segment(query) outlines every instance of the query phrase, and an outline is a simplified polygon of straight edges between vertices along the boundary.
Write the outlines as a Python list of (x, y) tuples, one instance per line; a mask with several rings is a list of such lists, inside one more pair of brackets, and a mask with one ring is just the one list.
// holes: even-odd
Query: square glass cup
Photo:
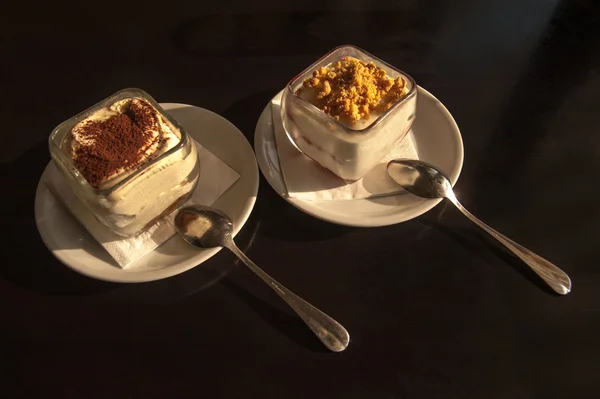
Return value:
[[(346, 45), (335, 48), (307, 68), (289, 82), (283, 93), (281, 109), (281, 116), (286, 133), (294, 145), (307, 156), (343, 179), (353, 181), (360, 179), (377, 164), (404, 138), (409, 131), (416, 115), (417, 93), (417, 85), (412, 77), (363, 50), (354, 46)], [(406, 81), (407, 94), (385, 111), (372, 120), (368, 125), (361, 125), (354, 129), (343, 124), (324, 112), (316, 106), (296, 94), (297, 90), (301, 87), (305, 79), (310, 78), (316, 69), (329, 66), (347, 56), (366, 62), (373, 62), (379, 68), (383, 69), (389, 77), (396, 79), (399, 75)]]
[[(69, 187), (96, 219), (114, 233), (124, 237), (131, 237), (139, 234), (186, 202), (195, 188), (200, 174), (200, 164), (196, 145), (186, 131), (145, 91), (133, 88), (119, 91), (62, 123), (53, 130), (49, 139), (49, 147), (52, 159), (59, 171), (60, 178), (65, 179)], [(64, 148), (65, 141), (74, 126), (99, 110), (109, 107), (117, 101), (136, 98), (145, 100), (154, 107), (171, 130), (180, 140), (175, 146), (149, 162), (142, 165), (123, 179), (108, 187), (94, 188), (77, 169), (71, 156)]]

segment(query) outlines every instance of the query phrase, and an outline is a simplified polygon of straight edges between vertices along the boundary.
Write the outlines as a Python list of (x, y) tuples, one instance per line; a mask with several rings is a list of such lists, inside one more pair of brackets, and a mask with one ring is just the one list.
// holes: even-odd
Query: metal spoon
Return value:
[(457, 199), (452, 189), (452, 185), (447, 177), (434, 166), (418, 160), (403, 160), (397, 159), (389, 162), (386, 169), (391, 178), (412, 194), (424, 198), (447, 198), (468, 218), (496, 239), (533, 269), (553, 290), (562, 295), (568, 294), (571, 290), (571, 281), (567, 274), (553, 264), (499, 233), (479, 220), (463, 207)]
[(203, 206), (189, 206), (181, 209), (175, 219), (175, 225), (180, 235), (190, 244), (202, 248), (211, 248), (220, 246), (228, 249), (232, 252), (251, 270), (273, 289), (301, 318), (316, 335), (325, 346), (332, 351), (337, 352), (343, 351), (348, 346), (350, 338), (347, 330), (332, 318), (299, 297), (272, 278), (249, 259), (235, 244), (232, 238), (233, 225), (231, 219), (224, 213), (216, 209)]

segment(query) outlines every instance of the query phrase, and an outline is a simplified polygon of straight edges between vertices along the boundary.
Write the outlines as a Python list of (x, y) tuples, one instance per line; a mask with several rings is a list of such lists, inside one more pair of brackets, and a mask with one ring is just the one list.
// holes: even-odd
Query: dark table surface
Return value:
[[(2, 114), (4, 143), (0, 148), (3, 193), (4, 259), (0, 271), (0, 298), (2, 361), (1, 397), (138, 398), (210, 397), (364, 398), (594, 398), (600, 391), (600, 274), (596, 251), (600, 246), (599, 226), (600, 114), (600, 15), (594, 1), (359, 1), (172, 1), (157, 6), (136, 2), (78, 4), (15, 2), (1, 13)], [(252, 144), (256, 120), (269, 99), (295, 74), (335, 45), (356, 44), (408, 72), (447, 106), (464, 135), (465, 161), (456, 191), (465, 206), (492, 226), (563, 268), (573, 280), (573, 292), (563, 298), (552, 293), (523, 264), (481, 233), (450, 205), (442, 204), (413, 221), (381, 228), (351, 228), (326, 223), (300, 212), (279, 197), (262, 177), (256, 207), (237, 240), (253, 260), (281, 282), (343, 323), (353, 339), (345, 353), (328, 353), (272, 291), (224, 251), (193, 270), (162, 281), (127, 285), (106, 283), (82, 277), (59, 263), (44, 246), (34, 225), (33, 202), (37, 182), (49, 158), (46, 140), (53, 126), (123, 87), (142, 87), (159, 101), (195, 104), (219, 113), (239, 127)], [(223, 273), (216, 283), (205, 288), (206, 282)]]

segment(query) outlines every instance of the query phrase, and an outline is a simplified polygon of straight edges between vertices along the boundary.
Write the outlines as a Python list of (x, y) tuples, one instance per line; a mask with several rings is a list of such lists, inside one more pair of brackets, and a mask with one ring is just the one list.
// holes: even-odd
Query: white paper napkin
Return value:
[(369, 172), (362, 178), (353, 182), (347, 182), (319, 165), (299, 151), (290, 141), (284, 130), (281, 118), (281, 95), (277, 95), (271, 102), (271, 108), (279, 163), (289, 196), (311, 201), (344, 200), (363, 199), (405, 193), (405, 190), (398, 186), (388, 175), (386, 169), (387, 161), (398, 158), (419, 159), (417, 153), (411, 133), (407, 134), (405, 138)]
[[(93, 217), (85, 206), (66, 184), (55, 165), (51, 163), (47, 175), (46, 182), (54, 194), (59, 200), (81, 223), (86, 229), (107, 251), (114, 258), (121, 268), (125, 268), (135, 261), (152, 251), (175, 234), (174, 219), (176, 211), (158, 222), (141, 234), (135, 237), (126, 239), (113, 233)], [(187, 204), (211, 205), (230, 187), (239, 179), (240, 175), (202, 146), (196, 142), (201, 166), (201, 171), (197, 187)]]

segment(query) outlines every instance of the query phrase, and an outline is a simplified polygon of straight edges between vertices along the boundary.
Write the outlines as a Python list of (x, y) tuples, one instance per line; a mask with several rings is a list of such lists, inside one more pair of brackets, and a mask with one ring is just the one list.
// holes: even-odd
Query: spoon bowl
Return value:
[(430, 199), (441, 198), (446, 198), (449, 192), (452, 192), (452, 186), (449, 179), (445, 174), (429, 164), (421, 161), (394, 160), (389, 162), (387, 167), (388, 173), (396, 183), (400, 184), (404, 189), (417, 196)]
[(396, 159), (387, 163), (387, 171), (391, 178), (409, 192), (419, 197), (430, 199), (445, 198), (454, 204), (464, 215), (497, 240), (522, 260), (556, 292), (562, 295), (568, 294), (571, 290), (571, 281), (566, 273), (553, 264), (499, 233), (481, 221), (464, 208), (455, 195), (450, 181), (443, 172), (431, 164), (418, 160)]
[(218, 209), (206, 207), (196, 207), (185, 207), (176, 215), (175, 223), (179, 233), (187, 242), (194, 246), (202, 248), (212, 248), (222, 246), (232, 240), (233, 224), (230, 218)]
[(226, 214), (215, 208), (203, 206), (189, 206), (181, 209), (175, 217), (175, 224), (178, 232), (186, 242), (196, 247), (205, 248), (223, 247), (228, 249), (232, 252), (251, 270), (276, 292), (298, 315), (308, 326), (322, 343), (331, 351), (338, 352), (345, 350), (351, 338), (345, 328), (332, 318), (293, 293), (267, 274), (249, 259), (235, 244), (232, 237), (233, 225), (231, 220)]

